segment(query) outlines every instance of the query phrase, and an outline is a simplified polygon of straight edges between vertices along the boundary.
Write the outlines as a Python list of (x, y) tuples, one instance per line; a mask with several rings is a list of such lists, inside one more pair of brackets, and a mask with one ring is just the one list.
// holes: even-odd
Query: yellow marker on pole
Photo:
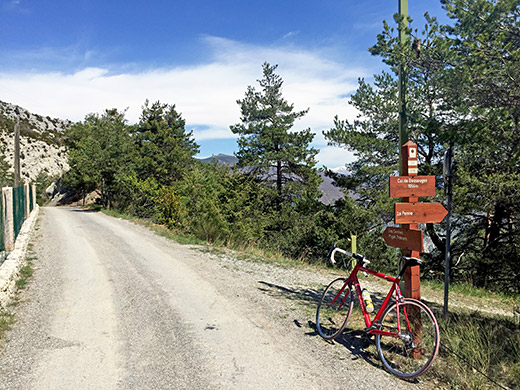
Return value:
[(357, 235), (355, 235), (351, 233), (351, 239), (350, 237), (351, 245), (351, 252), (354, 254), (358, 253), (357, 252)]
[[(355, 235), (351, 233), (349, 241), (351, 242), (351, 252), (354, 254), (358, 253), (357, 252), (357, 235)], [(351, 263), (351, 270), (353, 270), (355, 266), (355, 262), (353, 260)]]

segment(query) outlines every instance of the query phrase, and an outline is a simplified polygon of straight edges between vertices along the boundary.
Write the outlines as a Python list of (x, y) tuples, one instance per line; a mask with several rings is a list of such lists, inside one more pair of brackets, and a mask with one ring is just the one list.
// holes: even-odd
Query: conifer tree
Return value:
[(317, 150), (309, 145), (315, 136), (309, 128), (298, 132), (292, 130), (295, 121), (305, 115), (309, 110), (294, 111), (294, 105), (287, 102), (282, 96), (283, 79), (275, 73), (277, 65), (272, 66), (266, 62), (263, 66), (263, 79), (257, 81), (262, 89), (258, 92), (254, 87), (249, 86), (242, 100), (237, 100), (241, 110), (241, 123), (231, 126), (232, 132), (239, 135), (238, 143), (239, 149), (237, 154), (239, 167), (245, 168), (260, 179), (266, 182), (273, 183), (276, 189), (276, 202), (279, 207), (285, 198), (290, 197), (304, 188), (314, 192), (315, 197), (319, 178), (314, 167)]
[(136, 169), (138, 177), (142, 180), (152, 177), (159, 185), (168, 185), (182, 178), (183, 174), (193, 165), (193, 157), (198, 151), (198, 146), (194, 141), (192, 132), (185, 131), (185, 121), (176, 110), (174, 105), (163, 104), (158, 101), (150, 105), (146, 99), (139, 124), (135, 129), (134, 139), (138, 146), (137, 153)]
[(104, 207), (110, 208), (116, 195), (119, 178), (129, 169), (131, 146), (128, 127), (123, 112), (119, 112), (115, 109), (105, 110), (104, 115), (90, 114), (86, 116), (84, 122), (76, 124), (66, 131), (66, 143), (69, 148), (69, 164), (71, 168), (65, 178), (66, 185), (81, 192), (83, 195), (95, 189), (101, 190), (101, 200)]

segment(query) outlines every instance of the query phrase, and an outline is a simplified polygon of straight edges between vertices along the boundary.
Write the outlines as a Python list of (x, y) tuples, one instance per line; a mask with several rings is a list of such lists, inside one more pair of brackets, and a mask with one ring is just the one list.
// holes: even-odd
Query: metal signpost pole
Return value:
[(445, 255), (445, 275), (444, 298), (443, 316), (447, 318), (448, 312), (448, 303), (451, 257), (451, 223), (452, 201), (452, 186), (453, 172), (452, 168), (453, 148), (451, 145), (445, 156), (444, 172), (445, 176), (445, 183), (447, 191), (447, 209), (448, 213), (447, 217)]
[[(402, 157), (401, 148), (408, 140), (406, 109), (406, 89), (407, 81), (406, 70), (404, 62), (402, 58), (399, 67), (399, 146), (399, 163), (400, 175), (404, 174), (401, 170), (403, 155)], [(401, 47), (405, 45), (408, 37), (407, 26), (408, 28), (408, 0), (399, 0), (398, 10), (399, 8), (399, 14), (402, 19), (398, 26), (399, 36), (399, 43)]]

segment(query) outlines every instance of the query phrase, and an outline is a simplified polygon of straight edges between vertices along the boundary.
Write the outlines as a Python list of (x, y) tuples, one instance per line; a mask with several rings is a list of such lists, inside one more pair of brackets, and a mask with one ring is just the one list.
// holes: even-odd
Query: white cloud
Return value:
[(326, 146), (321, 148), (317, 157), (320, 167), (323, 165), (329, 168), (340, 168), (339, 171), (342, 171), (344, 166), (348, 163), (352, 162), (356, 159), (353, 153), (342, 148), (330, 146)]
[[(235, 138), (228, 126), (239, 122), (240, 114), (236, 100), (242, 98), (248, 85), (258, 87), (257, 80), (262, 77), (261, 64), (266, 61), (272, 64), (279, 64), (278, 72), (284, 81), (283, 94), (288, 101), (294, 103), (296, 111), (310, 108), (309, 113), (295, 124), (295, 129), (311, 128), (316, 134), (315, 145), (321, 147), (327, 145), (320, 131), (332, 128), (334, 115), (352, 119), (355, 115), (354, 109), (348, 107), (345, 96), (355, 90), (358, 77), (367, 76), (365, 69), (353, 68), (328, 59), (325, 52), (304, 50), (288, 46), (255, 46), (217, 37), (206, 36), (202, 39), (210, 48), (211, 54), (207, 63), (198, 65), (155, 69), (131, 73), (112, 73), (111, 68), (86, 68), (71, 74), (58, 72), (0, 73), (0, 100), (18, 104), (35, 113), (79, 121), (92, 112), (101, 112), (108, 108), (127, 109), (127, 119), (133, 123), (138, 121), (142, 105), (146, 99), (174, 104), (186, 120), (188, 129), (193, 126), (195, 138), (199, 140)], [(332, 159), (331, 148), (326, 146), (320, 154), (320, 164), (331, 166), (343, 165), (342, 154), (336, 162)]]

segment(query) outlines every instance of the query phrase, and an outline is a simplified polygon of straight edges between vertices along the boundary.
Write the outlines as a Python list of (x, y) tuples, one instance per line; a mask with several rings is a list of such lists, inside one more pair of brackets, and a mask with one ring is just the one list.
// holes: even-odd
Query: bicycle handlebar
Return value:
[(330, 253), (330, 260), (332, 264), (336, 263), (335, 257), (335, 253), (338, 252), (354, 258), (355, 259), (359, 262), (361, 262), (361, 265), (364, 266), (368, 265), (371, 262), (363, 256), (359, 254), (354, 254), (345, 250), (342, 249), (334, 245), (334, 246)]
[[(329, 254), (330, 261), (333, 265), (336, 264), (335, 255), (336, 252), (339, 252), (343, 254), (351, 257), (357, 260), (358, 264), (361, 264), (362, 267), (365, 267), (371, 262), (362, 255), (358, 254), (354, 254), (352, 253), (337, 247), (335, 243), (332, 249)], [(399, 277), (402, 277), (407, 267), (417, 265), (422, 265), (422, 260), (418, 258), (412, 257), (402, 256), (403, 260), (405, 260), (405, 263), (399, 274)], [(365, 276), (368, 276), (366, 272), (362, 271)]]

